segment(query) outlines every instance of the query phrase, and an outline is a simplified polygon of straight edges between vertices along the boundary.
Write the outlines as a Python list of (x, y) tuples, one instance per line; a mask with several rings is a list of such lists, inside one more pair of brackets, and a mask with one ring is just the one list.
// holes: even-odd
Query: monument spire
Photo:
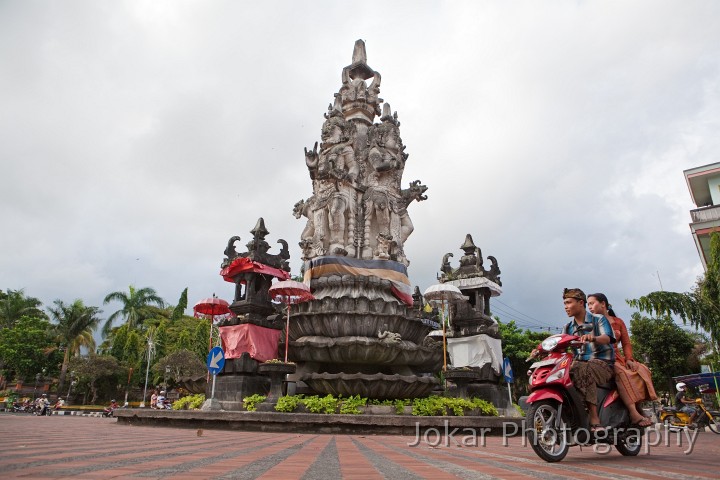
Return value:
[(352, 64), (356, 64), (360, 63), (367, 64), (367, 58), (364, 40), (358, 39), (355, 43), (353, 51)]

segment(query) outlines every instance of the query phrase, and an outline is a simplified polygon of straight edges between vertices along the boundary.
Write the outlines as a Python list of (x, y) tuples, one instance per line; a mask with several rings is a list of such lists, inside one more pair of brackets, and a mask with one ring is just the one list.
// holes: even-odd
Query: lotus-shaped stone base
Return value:
[(347, 396), (358, 395), (362, 397), (381, 399), (397, 399), (425, 397), (440, 383), (434, 376), (410, 376), (375, 374), (371, 375), (365, 374), (344, 374), (312, 373), (301, 376), (301, 380), (318, 393)]
[(357, 298), (344, 297), (340, 298), (329, 298), (304, 303), (294, 307), (290, 325), (290, 338), (294, 339), (307, 336), (318, 336), (334, 338), (354, 336), (377, 337), (380, 331), (387, 331), (399, 334), (403, 339), (420, 345), (424, 338), (430, 331), (431, 327), (423, 323), (421, 319), (408, 317), (408, 310), (404, 305), (379, 299), (371, 300), (365, 297)]
[(396, 343), (383, 341), (377, 338), (362, 337), (358, 336), (334, 338), (307, 336), (290, 342), (290, 357), (297, 361), (339, 364), (388, 365), (397, 365), (417, 367), (422, 367), (431, 372), (440, 370), (442, 363), (442, 351), (436, 348), (419, 346), (411, 342), (401, 341)]

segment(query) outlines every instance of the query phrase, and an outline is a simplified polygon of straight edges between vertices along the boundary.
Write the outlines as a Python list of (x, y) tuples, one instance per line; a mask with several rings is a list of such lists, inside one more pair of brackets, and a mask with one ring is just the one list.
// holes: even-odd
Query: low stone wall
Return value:
[(372, 415), (363, 414), (357, 415), (261, 412), (231, 412), (227, 411), (205, 412), (197, 410), (179, 411), (155, 411), (142, 409), (121, 409), (114, 412), (119, 424), (169, 426), (184, 428), (208, 428), (268, 432), (284, 432), (334, 434), (374, 434), (415, 435), (434, 430), (443, 436), (457, 428), (455, 435), (460, 436), (468, 434), (472, 431), (479, 435), (515, 435), (521, 433), (522, 418), (469, 416), (423, 416), (378, 414)]

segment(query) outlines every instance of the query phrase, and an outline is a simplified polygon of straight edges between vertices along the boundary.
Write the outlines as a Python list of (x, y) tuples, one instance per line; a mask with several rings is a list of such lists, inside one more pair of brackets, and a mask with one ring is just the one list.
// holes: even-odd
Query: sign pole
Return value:
[(218, 346), (211, 349), (207, 357), (208, 377), (211, 373), (213, 378), (211, 390), (211, 397), (205, 400), (201, 410), (205, 411), (212, 410), (221, 410), (220, 402), (214, 398), (215, 393), (216, 379), (217, 374), (223, 370), (225, 363), (225, 358), (223, 348)]
[(511, 386), (514, 380), (514, 376), (512, 370), (512, 368), (509, 357), (504, 357), (503, 362), (503, 370), (504, 378), (508, 386), (508, 393), (510, 405), (512, 408), (513, 403), (512, 399)]

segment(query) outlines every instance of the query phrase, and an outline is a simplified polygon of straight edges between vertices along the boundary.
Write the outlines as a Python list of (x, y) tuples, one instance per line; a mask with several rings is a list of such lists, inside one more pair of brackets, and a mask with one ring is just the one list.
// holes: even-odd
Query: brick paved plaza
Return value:
[[(0, 414), (0, 478), (50, 479), (71, 477), (77, 479), (144, 478), (198, 479), (207, 478), (230, 479), (381, 479), (444, 479), (541, 478), (564, 479), (609, 478), (621, 479), (642, 478), (717, 479), (720, 471), (720, 436), (709, 432), (699, 433), (692, 453), (686, 456), (687, 438), (677, 447), (675, 433), (667, 446), (664, 438), (654, 447), (634, 458), (623, 457), (615, 451), (602, 455), (593, 452), (592, 448), (572, 448), (564, 461), (557, 464), (548, 464), (538, 459), (520, 437), (509, 438), (507, 448), (502, 437), (477, 438), (478, 446), (457, 446), (456, 442), (472, 443), (472, 437), (459, 431), (446, 447), (444, 437), (436, 447), (423, 441), (415, 447), (407, 446), (416, 440), (412, 436), (292, 434), (190, 429), (120, 425), (115, 419), (69, 416), (38, 417), (18, 414)], [(431, 435), (427, 440), (436, 445), (438, 438)]]

